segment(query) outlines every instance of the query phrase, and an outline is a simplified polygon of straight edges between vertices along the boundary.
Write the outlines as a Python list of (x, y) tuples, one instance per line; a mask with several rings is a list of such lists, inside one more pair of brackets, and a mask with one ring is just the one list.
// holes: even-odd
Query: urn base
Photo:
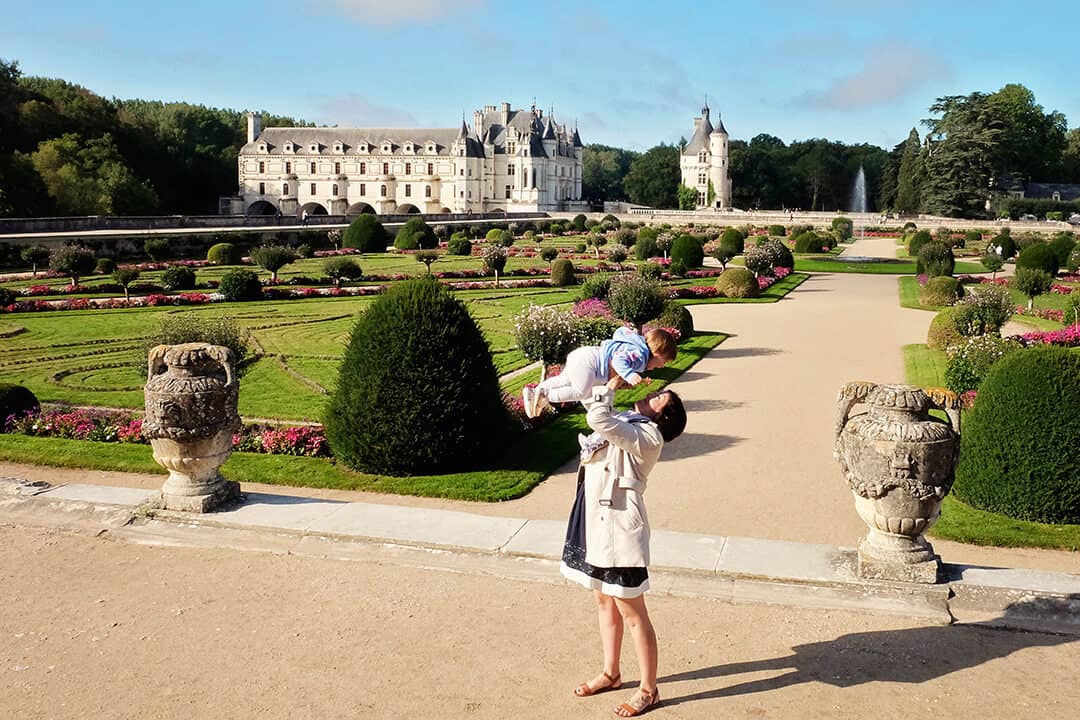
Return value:
[(921, 536), (912, 537), (887, 534), (871, 529), (866, 538), (861, 541), (858, 550), (858, 573), (861, 578), (924, 584), (937, 584), (940, 579), (940, 558), (934, 551), (930, 543)]
[(195, 495), (169, 493), (163, 489), (161, 497), (161, 506), (167, 510), (200, 513), (206, 513), (236, 501), (240, 499), (240, 486), (238, 482), (221, 479), (214, 487), (208, 488), (206, 493)]

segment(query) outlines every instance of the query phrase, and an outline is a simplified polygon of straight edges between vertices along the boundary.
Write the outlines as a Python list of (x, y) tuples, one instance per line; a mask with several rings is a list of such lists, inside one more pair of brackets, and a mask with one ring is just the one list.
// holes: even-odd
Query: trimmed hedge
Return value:
[(944, 350), (949, 347), (957, 345), (964, 342), (965, 338), (957, 329), (953, 309), (949, 308), (941, 311), (935, 316), (930, 325), (927, 335), (927, 347), (936, 350)]
[(558, 287), (567, 286), (576, 284), (576, 278), (573, 265), (569, 259), (564, 258), (560, 258), (553, 261), (551, 265), (551, 274), (550, 276), (552, 285)]
[(923, 305), (940, 306), (952, 306), (964, 291), (955, 278), (948, 276), (937, 276), (929, 279), (925, 285), (920, 288), (919, 295), (919, 303)]
[(362, 253), (386, 252), (388, 243), (388, 234), (381, 222), (372, 214), (362, 214), (352, 221), (343, 233), (342, 240), (342, 247), (358, 249)]
[(1021, 251), (1016, 262), (1016, 268), (1030, 268), (1040, 270), (1049, 273), (1052, 277), (1056, 275), (1060, 267), (1057, 254), (1049, 245), (1042, 243), (1036, 243), (1028, 246)]
[(430, 249), (436, 248), (438, 244), (437, 237), (429, 226), (420, 218), (410, 218), (398, 231), (395, 237), (394, 248), (401, 250)]
[(733, 255), (738, 255), (743, 253), (745, 249), (745, 236), (737, 228), (729, 227), (724, 230), (720, 238), (720, 242), (721, 246), (728, 247), (733, 249)]
[(757, 297), (760, 292), (758, 281), (752, 272), (745, 268), (735, 267), (728, 267), (717, 279), (716, 286), (721, 295), (728, 298), (750, 298)]
[(262, 298), (262, 286), (256, 274), (250, 270), (242, 269), (234, 269), (225, 273), (220, 282), (219, 291), (226, 301), (238, 301), (257, 300)]
[(768, 234), (771, 236), (775, 236), (782, 237), (786, 235), (786, 229), (784, 225), (775, 224), (777, 225), (768, 225)]
[(510, 424), (503, 407), (499, 382), (488, 345), (465, 305), (431, 276), (398, 283), (371, 305), (355, 324), (324, 419), (325, 434), (337, 460), (362, 472), (401, 475), (448, 472), (489, 466), (499, 455)]
[(164, 270), (161, 276), (161, 285), (167, 291), (171, 292), (194, 289), (196, 282), (196, 274), (194, 270), (189, 267), (173, 265)]
[(36, 412), (40, 407), (37, 397), (28, 389), (19, 385), (7, 383), (0, 383), (0, 432), (4, 429), (8, 417), (13, 415), (20, 416)]
[(821, 253), (823, 246), (827, 245), (827, 240), (825, 240), (812, 231), (802, 233), (794, 239), (794, 251), (797, 253)]
[(910, 238), (908, 242), (908, 255), (914, 258), (917, 258), (920, 250), (923, 246), (933, 241), (933, 239), (929, 231), (922, 230), (914, 233)]
[(982, 382), (974, 408), (966, 417), (961, 442), (961, 453), (954, 492), (957, 497), (974, 507), (1020, 519), (1052, 523), (1080, 523), (1080, 442), (1080, 412), (1080, 352), (1053, 346), (1041, 346), (1009, 354), (994, 365)]
[(703, 244), (694, 237), (690, 235), (681, 235), (673, 242), (670, 254), (672, 264), (679, 262), (687, 269), (701, 268), (704, 258)]
[(460, 256), (467, 256), (471, 255), (472, 247), (471, 241), (462, 233), (456, 232), (449, 238), (447, 250), (449, 255)]
[(242, 254), (238, 247), (231, 243), (218, 243), (209, 248), (206, 258), (208, 262), (218, 266), (229, 265), (240, 265), (242, 258)]

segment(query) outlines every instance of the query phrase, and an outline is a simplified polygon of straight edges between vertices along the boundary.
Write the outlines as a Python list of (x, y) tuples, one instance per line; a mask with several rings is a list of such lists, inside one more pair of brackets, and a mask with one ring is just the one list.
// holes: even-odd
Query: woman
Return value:
[(561, 568), (562, 575), (594, 590), (605, 664), (601, 673), (573, 690), (579, 698), (621, 687), (620, 657), (624, 626), (630, 627), (641, 675), (639, 688), (629, 700), (614, 709), (619, 717), (633, 717), (659, 704), (659, 694), (656, 686), (657, 644), (643, 596), (648, 589), (649, 527), (643, 499), (649, 473), (659, 458), (664, 443), (677, 438), (686, 426), (686, 415), (680, 398), (670, 389), (651, 394), (635, 404), (633, 411), (615, 414), (612, 404), (615, 389), (623, 385), (622, 378), (614, 377), (607, 385), (594, 388), (586, 419), (595, 433), (582, 441), (582, 459), (578, 477), (577, 494), (568, 527)]

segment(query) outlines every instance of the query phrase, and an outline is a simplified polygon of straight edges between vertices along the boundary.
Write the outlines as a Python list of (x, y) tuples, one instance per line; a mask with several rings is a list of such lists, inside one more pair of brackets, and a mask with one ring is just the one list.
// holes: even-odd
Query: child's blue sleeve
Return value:
[(624, 379), (629, 381), (632, 375), (640, 375), (646, 368), (648, 358), (641, 350), (631, 343), (623, 342), (618, 342), (612, 351), (612, 357), (611, 364), (617, 374)]

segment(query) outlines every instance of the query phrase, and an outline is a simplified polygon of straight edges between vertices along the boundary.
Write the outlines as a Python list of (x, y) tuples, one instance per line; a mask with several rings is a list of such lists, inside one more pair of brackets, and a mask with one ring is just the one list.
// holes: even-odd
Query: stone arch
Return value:
[(443, 207), (440, 211), (441, 214), (452, 214), (453, 212), (450, 208), (446, 207)]
[(354, 217), (363, 214), (376, 214), (374, 207), (367, 203), (363, 202), (358, 202), (349, 206), (346, 212), (346, 216)]
[(421, 214), (419, 208), (414, 205), (408, 203), (404, 203), (397, 206), (395, 210), (395, 214)]
[(247, 209), (246, 214), (250, 216), (276, 215), (278, 209), (270, 202), (264, 200), (260, 200), (251, 204)]
[(306, 214), (307, 216), (320, 215), (328, 215), (328, 211), (322, 204), (315, 202), (309, 202), (299, 207), (296, 214), (298, 217), (302, 217)]
[(499, 216), (506, 216), (506, 210), (502, 208), (492, 208), (489, 212), (494, 215)]

